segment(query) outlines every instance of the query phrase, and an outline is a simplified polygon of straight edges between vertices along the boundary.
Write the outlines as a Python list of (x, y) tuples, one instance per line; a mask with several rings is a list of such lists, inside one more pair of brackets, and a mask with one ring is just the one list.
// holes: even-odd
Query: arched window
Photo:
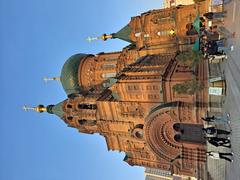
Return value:
[(87, 120), (83, 119), (79, 119), (81, 120), (78, 120), (78, 123), (81, 125), (83, 125), (87, 123)]
[(72, 105), (71, 104), (67, 104), (67, 108), (70, 109), (72, 108)]
[(97, 109), (97, 105), (93, 104), (78, 104), (78, 108), (81, 109)]
[(144, 138), (143, 137), (143, 131), (137, 131), (135, 134), (136, 137), (140, 139)]
[(116, 61), (118, 59), (115, 57), (107, 57), (106, 56), (105, 61)]
[(180, 131), (180, 125), (181, 124), (177, 123), (173, 125), (173, 129), (176, 131)]
[(182, 141), (181, 140), (181, 135), (180, 134), (176, 134), (174, 137), (174, 140), (178, 142)]
[(116, 68), (116, 64), (102, 64), (101, 68), (102, 67), (104, 69), (111, 69)]
[(103, 75), (102, 73), (102, 78), (111, 78), (116, 76), (116, 73), (104, 73)]
[(135, 126), (132, 132), (132, 136), (133, 136), (138, 139), (142, 139), (144, 135), (143, 130), (143, 124), (139, 124)]
[(87, 125), (92, 126), (96, 125), (97, 121), (95, 120), (88, 120), (87, 123)]
[(173, 126), (173, 129), (178, 132), (174, 137), (175, 140), (179, 142), (179, 141), (187, 143), (192, 143), (205, 144), (204, 134), (202, 132), (203, 125), (199, 124), (180, 123), (175, 123)]
[(195, 35), (199, 33), (195, 30), (195, 29), (192, 23), (188, 23), (186, 26), (187, 31), (186, 32), (187, 37), (189, 35)]
[(97, 121), (95, 120), (91, 120), (81, 119), (79, 120), (78, 121), (79, 125), (83, 125), (92, 126), (96, 125)]
[(74, 119), (73, 118), (72, 116), (68, 116), (67, 119), (68, 120), (70, 121)]

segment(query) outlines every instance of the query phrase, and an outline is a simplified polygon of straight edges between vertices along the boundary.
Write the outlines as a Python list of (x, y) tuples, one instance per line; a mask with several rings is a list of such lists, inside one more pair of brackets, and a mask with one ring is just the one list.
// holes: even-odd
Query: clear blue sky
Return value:
[(67, 97), (58, 81), (46, 84), (41, 80), (45, 76), (59, 76), (63, 64), (68, 57), (76, 53), (92, 53), (118, 51), (127, 44), (119, 40), (112, 40), (105, 42), (100, 42), (89, 43), (85, 41), (86, 37), (115, 32), (128, 23), (131, 17), (152, 9), (159, 9), (162, 5), (161, 0), (56, 0), (0, 0), (0, 72), (1, 86), (0, 91), (1, 95), (0, 142), (0, 180), (129, 180), (144, 180), (143, 168), (132, 167), (122, 161), (124, 154), (117, 152), (108, 152), (105, 140), (100, 135), (87, 135), (78, 133), (75, 129), (69, 128), (61, 120), (54, 116), (46, 113), (23, 112), (22, 105), (55, 104)]

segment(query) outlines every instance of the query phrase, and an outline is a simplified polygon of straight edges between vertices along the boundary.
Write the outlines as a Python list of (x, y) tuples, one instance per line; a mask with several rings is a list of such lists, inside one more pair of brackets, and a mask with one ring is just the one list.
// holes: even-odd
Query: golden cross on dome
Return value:
[(60, 77), (51, 77), (53, 78), (44, 77), (43, 80), (47, 83), (49, 81), (60, 81)]
[(47, 108), (42, 105), (40, 105), (36, 107), (30, 107), (25, 105), (24, 104), (23, 109), (26, 111), (32, 110), (40, 113), (47, 111)]
[(105, 41), (110, 38), (114, 38), (113, 37), (110, 33), (110, 35), (104, 34), (102, 36), (96, 37), (89, 37), (86, 39), (89, 43), (90, 42), (97, 40), (101, 40)]
[(23, 108), (25, 111), (34, 110), (34, 107), (29, 107), (25, 105), (24, 104)]
[(91, 42), (99, 39), (97, 38), (99, 37), (88, 37), (86, 40), (89, 42)]

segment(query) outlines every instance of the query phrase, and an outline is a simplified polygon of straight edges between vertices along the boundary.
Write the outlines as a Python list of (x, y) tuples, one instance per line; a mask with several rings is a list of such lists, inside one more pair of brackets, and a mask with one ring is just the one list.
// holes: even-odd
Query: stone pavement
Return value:
[(224, 71), (227, 83), (227, 92), (224, 104), (223, 105), (223, 111), (230, 114), (231, 127), (232, 131), (231, 137), (232, 149), (224, 148), (216, 148), (208, 144), (208, 150), (214, 150), (222, 152), (234, 152), (234, 157), (233, 155), (234, 163), (227, 162), (224, 160), (218, 160), (208, 159), (208, 169), (212, 179), (217, 180), (240, 180), (240, 0), (232, 0), (231, 2), (224, 6), (224, 8), (227, 12), (227, 16), (224, 20), (225, 26), (228, 30), (232, 32), (236, 32), (236, 37), (227, 41), (228, 45), (234, 44), (234, 51), (228, 53), (228, 59), (223, 62), (223, 71)]

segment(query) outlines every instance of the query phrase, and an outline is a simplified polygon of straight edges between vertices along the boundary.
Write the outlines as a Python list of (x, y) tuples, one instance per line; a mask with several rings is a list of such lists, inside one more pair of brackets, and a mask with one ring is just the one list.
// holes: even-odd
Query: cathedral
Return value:
[(41, 112), (47, 112), (58, 116), (70, 127), (74, 127), (81, 133), (93, 134), (97, 133), (105, 138), (108, 150), (125, 152), (124, 161), (132, 166), (140, 166), (154, 168), (169, 171), (173, 174), (178, 174), (197, 177), (202, 177), (205, 172), (206, 160), (206, 145), (202, 131), (203, 123), (201, 119), (206, 113), (208, 106), (208, 98), (207, 61), (201, 60), (196, 63), (190, 55), (185, 61), (178, 57), (185, 52), (191, 52), (198, 35), (193, 25), (199, 15), (207, 12), (208, 4), (207, 1), (197, 4), (188, 5), (148, 11), (132, 18), (128, 24), (115, 33), (102, 35), (96, 39), (106, 40), (116, 38), (129, 42), (129, 45), (118, 52), (100, 53), (95, 55), (79, 53), (70, 57), (65, 63), (61, 71), (60, 81), (66, 93), (66, 99), (54, 105), (44, 106), (40, 105), (32, 109)]

